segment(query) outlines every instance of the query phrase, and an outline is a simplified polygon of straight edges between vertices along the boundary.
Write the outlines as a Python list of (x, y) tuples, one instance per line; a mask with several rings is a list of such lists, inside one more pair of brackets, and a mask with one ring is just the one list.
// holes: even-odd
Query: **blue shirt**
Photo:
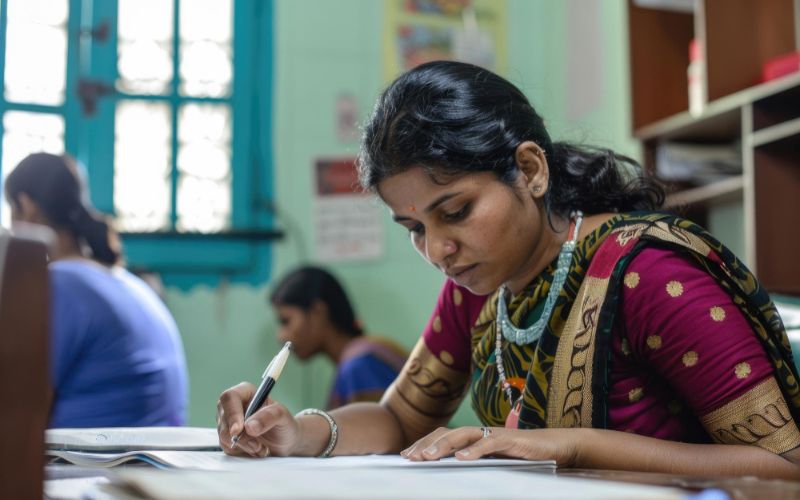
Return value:
[(176, 324), (160, 298), (141, 280), (122, 268), (108, 269), (89, 261), (70, 260), (53, 262), (49, 267), (51, 304), (51, 376), (54, 398), (49, 427), (151, 426), (184, 424), (187, 401), (187, 376), (182, 344)]

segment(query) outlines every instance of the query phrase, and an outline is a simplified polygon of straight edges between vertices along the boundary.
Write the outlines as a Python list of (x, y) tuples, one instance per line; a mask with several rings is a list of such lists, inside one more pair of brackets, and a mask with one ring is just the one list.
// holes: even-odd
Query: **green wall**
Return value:
[[(274, 169), (276, 201), (280, 211), (279, 224), (289, 230), (289, 237), (275, 246), (273, 277), (313, 257), (311, 164), (316, 157), (356, 154), (357, 142), (341, 143), (335, 137), (335, 98), (344, 92), (356, 96), (361, 119), (367, 116), (383, 84), (382, 48), (383, 2), (372, 0), (275, 0), (275, 66)], [(638, 149), (629, 136), (625, 2), (617, 0), (600, 1), (601, 79), (585, 83), (599, 86), (600, 99), (596, 108), (579, 117), (567, 118), (567, 40), (572, 28), (568, 2), (549, 0), (507, 0), (508, 77), (525, 91), (546, 119), (554, 139), (570, 139), (613, 147), (634, 155)], [(267, 360), (276, 352), (273, 317), (266, 304), (267, 285), (260, 287), (233, 285), (214, 288), (198, 287), (186, 293), (170, 288), (166, 299), (183, 334), (190, 372), (190, 425), (214, 426), (215, 400), (223, 389), (242, 380), (257, 380)], [(408, 348), (412, 347), (425, 324), (443, 278), (415, 253), (408, 241), (406, 231), (392, 223), (384, 209), (385, 253), (381, 260), (330, 266), (346, 285), (362, 319), (370, 331), (391, 336)], [(333, 371), (328, 361), (320, 359), (304, 366), (292, 360), (273, 395), (294, 411), (310, 406), (323, 407)], [(453, 423), (463, 425), (476, 422), (467, 405), (463, 405)]]

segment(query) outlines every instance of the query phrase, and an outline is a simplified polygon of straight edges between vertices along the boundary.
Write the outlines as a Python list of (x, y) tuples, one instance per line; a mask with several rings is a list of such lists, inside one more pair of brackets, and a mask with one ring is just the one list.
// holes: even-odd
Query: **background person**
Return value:
[(276, 286), (269, 298), (280, 325), (276, 336), (281, 343), (288, 341), (293, 342), (293, 352), (302, 360), (307, 360), (316, 355), (321, 354), (329, 358), (336, 366), (335, 378), (330, 391), (327, 407), (332, 409), (355, 401), (378, 401), (399, 372), (406, 360), (407, 352), (389, 339), (365, 335), (344, 289), (332, 274), (318, 267), (307, 266), (299, 268), (285, 275)]
[(51, 336), (50, 376), (54, 393), (49, 427), (92, 427), (182, 425), (186, 420), (187, 376), (182, 342), (176, 324), (164, 304), (148, 286), (121, 266), (121, 253), (117, 236), (87, 202), (88, 197), (75, 162), (68, 156), (37, 153), (24, 158), (6, 179), (5, 194), (12, 208), (12, 223), (25, 222), (50, 226), (58, 237), (49, 268), (51, 303), (50, 314)]

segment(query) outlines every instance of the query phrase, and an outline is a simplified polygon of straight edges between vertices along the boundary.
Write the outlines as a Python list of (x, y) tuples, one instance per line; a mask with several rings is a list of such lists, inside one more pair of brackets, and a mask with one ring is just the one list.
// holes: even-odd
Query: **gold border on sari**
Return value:
[(424, 339), (420, 338), (397, 378), (386, 391), (381, 402), (389, 408), (400, 421), (407, 439), (415, 439), (448, 422), (457, 409), (464, 396), (469, 375), (452, 369), (446, 365), (427, 348)]
[(715, 442), (725, 444), (756, 445), (774, 453), (780, 454), (800, 446), (800, 433), (775, 378), (771, 377), (740, 397), (701, 417), (702, 424)]
[(547, 427), (592, 427), (592, 410), (593, 406), (592, 385), (592, 363), (594, 359), (595, 343), (600, 310), (608, 288), (609, 280), (586, 276), (565, 324), (557, 350), (553, 366), (547, 406)]

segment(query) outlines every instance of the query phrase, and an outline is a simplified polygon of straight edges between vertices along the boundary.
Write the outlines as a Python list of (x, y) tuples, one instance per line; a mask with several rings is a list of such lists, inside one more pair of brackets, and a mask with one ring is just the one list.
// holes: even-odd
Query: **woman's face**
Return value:
[(409, 230), (412, 243), (420, 255), (459, 284), (478, 294), (490, 294), (505, 283), (514, 291), (521, 289), (539, 272), (536, 268), (542, 257), (542, 240), (549, 237), (542, 231), (546, 221), (526, 184), (527, 178), (520, 174), (512, 187), (503, 183), (491, 172), (468, 174), (444, 185), (435, 183), (422, 168), (416, 167), (386, 179), (379, 184), (378, 192), (391, 210), (394, 220)]
[(312, 311), (306, 311), (299, 307), (290, 305), (275, 305), (274, 308), (278, 320), (279, 326), (276, 336), (280, 343), (284, 343), (288, 341), (292, 341), (292, 351), (299, 358), (304, 360), (309, 358), (318, 352), (319, 348), (319, 343), (317, 337), (317, 330)]

